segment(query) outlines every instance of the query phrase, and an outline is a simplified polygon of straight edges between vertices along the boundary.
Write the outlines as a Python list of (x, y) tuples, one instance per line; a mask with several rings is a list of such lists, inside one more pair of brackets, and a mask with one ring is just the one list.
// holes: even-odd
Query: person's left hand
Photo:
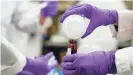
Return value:
[(68, 16), (73, 15), (79, 15), (87, 18), (91, 21), (90, 22), (87, 28), (85, 33), (84, 34), (81, 38), (84, 38), (92, 33), (97, 27), (101, 26), (105, 26), (119, 22), (118, 21), (118, 14), (117, 10), (104, 9), (96, 7), (90, 4), (78, 4), (80, 5), (76, 5), (67, 9), (65, 12), (61, 17), (60, 22), (63, 23), (63, 22)]

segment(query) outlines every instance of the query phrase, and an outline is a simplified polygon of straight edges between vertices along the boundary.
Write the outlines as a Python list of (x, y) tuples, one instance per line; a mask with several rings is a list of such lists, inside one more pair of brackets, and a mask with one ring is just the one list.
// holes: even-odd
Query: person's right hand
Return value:
[[(57, 63), (51, 64), (53, 65), (48, 65), (49, 58), (50, 59), (53, 55), (52, 51), (51, 53), (46, 54), (45, 56), (37, 57), (35, 59), (27, 58), (27, 61), (25, 66), (21, 72), (17, 74), (19, 75), (23, 75), (23, 73), (28, 72), (31, 74), (38, 75), (47, 75), (47, 73), (51, 71), (53, 68), (57, 66)], [(56, 61), (55, 59), (53, 62)]]
[(61, 24), (65, 19), (65, 18), (71, 15), (75, 15), (74, 14), (83, 16), (89, 19), (90, 19), (90, 24), (89, 24), (87, 29), (85, 33), (82, 37), (83, 38), (84, 38), (88, 35), (92, 33), (96, 28), (102, 25), (106, 25), (104, 26), (111, 24), (117, 23), (118, 21), (118, 12), (115, 10), (101, 9), (96, 7), (89, 4), (83, 4), (79, 5), (76, 5), (72, 7), (68, 8), (62, 16), (60, 20)]
[(115, 57), (115, 52), (117, 51), (111, 51), (107, 52), (101, 51), (95, 51), (97, 52), (93, 52), (88, 54), (78, 54), (68, 55), (63, 58), (62, 69), (63, 67), (62, 71), (64, 75), (101, 75), (112, 74), (116, 74), (117, 70), (116, 72)]

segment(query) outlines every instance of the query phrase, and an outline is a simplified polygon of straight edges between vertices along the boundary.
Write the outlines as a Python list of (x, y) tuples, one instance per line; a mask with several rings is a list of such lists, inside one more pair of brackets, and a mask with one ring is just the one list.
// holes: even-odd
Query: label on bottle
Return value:
[(70, 55), (71, 53), (71, 48), (68, 48), (67, 53), (67, 55)]

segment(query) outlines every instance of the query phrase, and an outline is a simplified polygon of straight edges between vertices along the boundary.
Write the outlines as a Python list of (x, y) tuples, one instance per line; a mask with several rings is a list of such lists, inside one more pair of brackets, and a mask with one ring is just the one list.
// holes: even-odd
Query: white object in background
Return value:
[(78, 39), (82, 37), (86, 31), (87, 28), (89, 24), (90, 20), (84, 17), (77, 15), (71, 15), (67, 17), (62, 24), (64, 25), (62, 25), (62, 29), (63, 35), (64, 35), (68, 38), (73, 39)]
[[(55, 61), (55, 56), (52, 56), (48, 61), (48, 65), (50, 66), (58, 64), (57, 63), (56, 59)], [(58, 72), (55, 72), (55, 69), (53, 69), (46, 75), (59, 75)]]
[(84, 54), (89, 53), (96, 51), (100, 51), (104, 49), (100, 48), (102, 47), (96, 44), (94, 45), (90, 45), (90, 46), (86, 44), (81, 44), (83, 45), (80, 45), (77, 51), (79, 51), (76, 53), (86, 53)]
[(48, 6), (48, 2), (43, 2), (42, 4), (41, 2), (40, 8), (43, 9), (41, 8), (46, 8)]
[(56, 59), (55, 61), (55, 56), (52, 56), (48, 61), (48, 65), (50, 66), (58, 64), (57, 63)]
[(71, 53), (71, 48), (68, 48), (67, 53), (67, 55), (70, 55)]

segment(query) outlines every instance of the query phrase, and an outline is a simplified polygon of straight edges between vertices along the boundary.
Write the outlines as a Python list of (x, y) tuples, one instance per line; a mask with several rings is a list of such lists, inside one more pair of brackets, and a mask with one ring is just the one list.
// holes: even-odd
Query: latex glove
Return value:
[[(27, 58), (27, 62), (25, 68), (24, 66), (23, 71), (27, 71), (35, 75), (45, 75), (49, 72), (56, 66), (57, 66), (57, 63), (53, 64), (50, 66), (48, 64), (49, 59), (53, 56), (53, 55), (52, 51), (51, 53), (48, 53), (48, 54), (44, 56), (38, 57), (34, 59)], [(22, 72), (19, 73), (17, 74), (22, 75), (20, 73)], [(55, 59), (55, 61), (56, 61), (56, 60)]]
[(23, 71), (17, 74), (18, 75), (35, 75), (27, 71)]
[[(47, 17), (46, 16), (54, 16), (57, 15), (59, 9), (59, 7), (58, 7), (58, 1), (44, 1), (44, 3), (41, 4), (41, 6), (44, 6), (44, 7), (42, 7), (42, 9), (41, 9), (41, 16)], [(46, 7), (45, 7), (46, 6)]]
[(116, 72), (115, 57), (115, 52), (117, 51), (111, 51), (107, 52), (101, 51), (95, 51), (97, 52), (93, 52), (88, 54), (77, 54), (65, 56), (63, 59), (62, 67), (63, 69), (62, 71), (64, 75), (105, 75), (111, 73), (111, 74), (115, 74)]
[(68, 8), (62, 16), (60, 20), (61, 24), (65, 19), (65, 18), (69, 16), (70, 15), (77, 14), (85, 17), (89, 19), (90, 19), (90, 24), (89, 24), (87, 29), (85, 33), (82, 37), (83, 38), (90, 34), (98, 27), (102, 25), (106, 25), (104, 26), (111, 24), (119, 22), (118, 21), (118, 12), (115, 10), (101, 9), (91, 5), (87, 4), (83, 4), (79, 5), (76, 5), (72, 7)]

